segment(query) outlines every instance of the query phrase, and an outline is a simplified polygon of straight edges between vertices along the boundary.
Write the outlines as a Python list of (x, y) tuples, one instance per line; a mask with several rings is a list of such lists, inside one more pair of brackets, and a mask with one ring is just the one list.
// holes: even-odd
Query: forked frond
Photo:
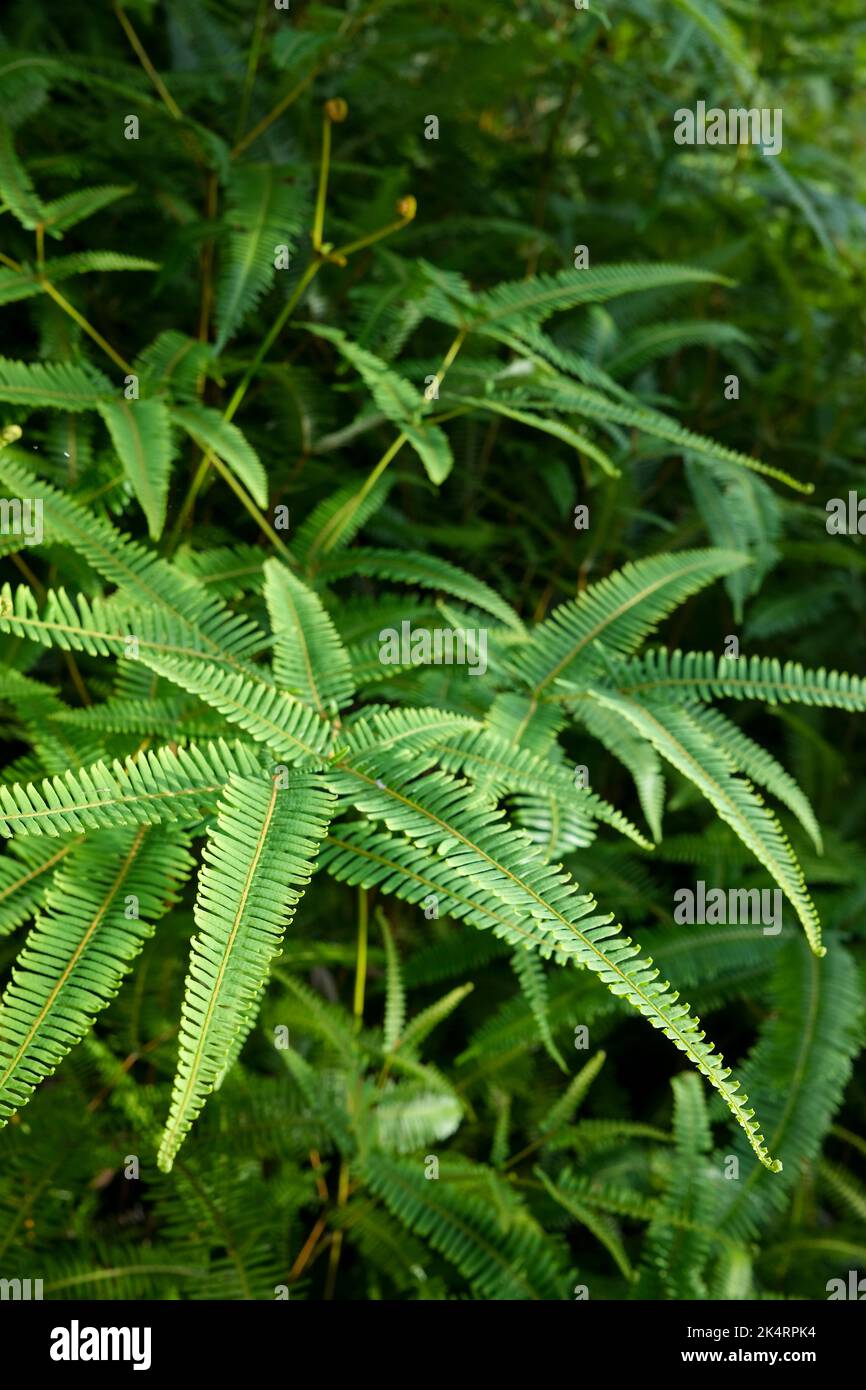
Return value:
[[(433, 846), (454, 873), (492, 900), (514, 910), (544, 938), (541, 955), (575, 963), (595, 972), (613, 993), (621, 996), (671, 1040), (712, 1083), (744, 1129), (762, 1164), (778, 1172), (779, 1162), (768, 1154), (753, 1114), (720, 1057), (704, 1039), (697, 1020), (665, 982), (660, 981), (650, 959), (641, 959), (639, 947), (620, 933), (610, 914), (597, 915), (595, 902), (563, 870), (549, 866), (528, 836), (509, 827), (498, 810), (458, 781), (437, 771), (414, 776), (396, 760), (391, 767), (380, 766), (376, 777), (358, 768), (334, 768), (327, 776), (333, 787), (371, 818), (408, 837), (422, 850)], [(522, 938), (510, 937), (517, 946)]]

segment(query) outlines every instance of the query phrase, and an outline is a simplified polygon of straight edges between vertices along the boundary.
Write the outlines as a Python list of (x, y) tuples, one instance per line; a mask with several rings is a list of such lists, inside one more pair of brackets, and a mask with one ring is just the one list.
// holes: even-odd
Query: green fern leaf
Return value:
[(569, 1288), (559, 1252), (535, 1224), (525, 1220), (507, 1227), (499, 1221), (491, 1204), (481, 1193), (462, 1192), (458, 1179), (427, 1181), (421, 1164), (375, 1153), (368, 1157), (365, 1170), (370, 1188), (399, 1220), (426, 1240), (461, 1272), (481, 1298), (538, 1300), (564, 1298)]
[(325, 582), (356, 575), (370, 575), (448, 594), (491, 614), (519, 635), (525, 635), (524, 625), (514, 610), (496, 591), (458, 566), (436, 556), (415, 551), (397, 551), (355, 546), (343, 552), (329, 555), (319, 567), (319, 574)]
[(634, 652), (644, 639), (676, 606), (714, 580), (739, 568), (747, 560), (734, 551), (700, 550), (649, 558), (629, 565), (588, 588), (577, 600), (560, 605), (551, 617), (537, 627), (524, 647), (517, 649), (511, 660), (516, 672), (538, 695), (560, 680), (573, 680), (604, 668), (593, 644), (598, 642), (611, 651), (624, 655)]
[(43, 498), (46, 538), (64, 540), (88, 561), (106, 581), (119, 586), (136, 607), (159, 609), (171, 621), (197, 630), (191, 646), (201, 647), (210, 657), (237, 670), (252, 670), (243, 659), (264, 645), (264, 635), (247, 619), (240, 619), (214, 595), (188, 575), (117, 531), (110, 523), (97, 516), (38, 477), (10, 455), (9, 449), (0, 449), (0, 477), (15, 496)]
[(134, 830), (107, 832), (108, 839), (99, 846), (80, 845), (68, 855), (47, 896), (46, 907), (27, 939), (0, 1003), (0, 1124), (6, 1123), (45, 1077), (51, 1075), (70, 1048), (86, 1034), (96, 1015), (115, 995), (145, 940), (153, 934), (155, 921), (175, 899), (176, 891), (194, 865), (179, 831), (156, 838), (144, 827)]
[(219, 672), (208, 662), (158, 656), (152, 651), (142, 650), (140, 660), (153, 670), (221, 712), (232, 723), (237, 723), (258, 742), (267, 745), (275, 755), (292, 763), (306, 762), (308, 766), (322, 766), (334, 739), (333, 727), (313, 710), (291, 696), (263, 682), (227, 672)]
[(27, 172), (16, 153), (10, 128), (3, 119), (0, 123), (0, 195), (23, 227), (32, 230), (45, 220), (45, 206), (37, 195)]
[(78, 771), (26, 784), (0, 785), (0, 836), (62, 836), (96, 829), (153, 824), (163, 821), (199, 820), (203, 810), (211, 807), (230, 776), (238, 773), (249, 776), (262, 768), (256, 749), (240, 743), (230, 745), (220, 740), (196, 747), (149, 749), (108, 766), (102, 761)]
[(199, 935), (193, 938), (181, 1023), (179, 1058), (170, 1111), (159, 1152), (159, 1166), (170, 1171), (181, 1143), (220, 1078), (240, 1036), (246, 1036), (254, 1020), (254, 1010), (285, 930), (310, 878), (318, 846), (328, 827), (331, 799), (324, 787), (309, 778), (297, 777), (281, 790), (276, 779), (231, 777), (226, 788), (215, 827), (209, 834), (194, 912)]
[(332, 342), (357, 370), (369, 388), (373, 398), (385, 416), (397, 425), (419, 456), (432, 482), (437, 485), (444, 481), (453, 467), (453, 458), (447, 437), (439, 427), (424, 423), (422, 417), (430, 404), (414, 386), (374, 354), (354, 343), (340, 330), (309, 322), (305, 327), (317, 336)]
[(29, 920), (40, 906), (57, 867), (80, 841), (70, 840), (59, 848), (49, 840), (22, 840), (14, 841), (10, 846), (10, 853), (0, 859), (0, 937), (13, 933), (22, 922)]
[(291, 250), (301, 229), (305, 198), (273, 165), (241, 165), (233, 169), (227, 191), (227, 218), (230, 232), (217, 287), (216, 302), (217, 334), (215, 348), (219, 354), (275, 280), (275, 247), (285, 245)]
[(169, 410), (160, 400), (134, 400), (119, 399), (113, 402), (101, 402), (99, 411), (107, 427), (127, 477), (148, 521), (149, 533), (152, 539), (160, 539), (164, 525), (171, 464), (174, 452), (171, 435)]
[[(411, 775), (397, 760), (379, 759), (377, 777), (367, 770), (374, 755), (368, 755), (364, 766), (330, 771), (328, 781), (368, 816), (382, 821), (393, 831), (410, 837), (419, 849), (418, 864), (425, 862), (424, 846), (433, 846), (452, 871), (486, 897), (514, 910), (546, 940), (541, 953), (563, 962), (569, 959), (595, 973), (612, 990), (623, 997), (655, 1027), (662, 1030), (719, 1091), (749, 1137), (755, 1153), (766, 1166), (778, 1172), (778, 1163), (767, 1152), (753, 1116), (717, 1054), (704, 1040), (697, 1021), (641, 955), (637, 946), (627, 938), (620, 940), (610, 914), (595, 916), (596, 905), (591, 895), (577, 895), (577, 886), (564, 872), (547, 864), (527, 836), (501, 823), (501, 813), (453, 779), (437, 772)], [(521, 944), (521, 935), (510, 935), (514, 945)], [(507, 924), (501, 933), (508, 939)]]
[(66, 362), (29, 364), (0, 357), (0, 399), (15, 404), (23, 405), (32, 409), (47, 407), (73, 412), (96, 409), (112, 394), (113, 388), (108, 379), (94, 369)]
[(258, 456), (237, 426), (215, 411), (199, 404), (190, 403), (182, 407), (173, 405), (170, 412), (172, 422), (179, 426), (204, 450), (210, 450), (223, 460), (242, 483), (260, 508), (266, 508), (268, 499), (267, 475)]
[(604, 302), (621, 295), (672, 285), (726, 283), (719, 275), (689, 267), (659, 264), (624, 264), (591, 269), (566, 269), (555, 274), (508, 282), (478, 297), (476, 307), (480, 324), (518, 330), (522, 324), (538, 324), (554, 313), (586, 304)]
[(714, 740), (685, 708), (655, 702), (639, 704), (622, 696), (593, 690), (592, 697), (604, 706), (618, 713), (653, 745), (660, 755), (700, 789), (720, 816), (735, 832), (772, 876), (796, 911), (815, 955), (823, 956), (826, 950), (821, 944), (820, 921), (805, 884), (801, 868), (778, 822), (745, 778), (738, 775), (738, 768), (722, 745)]
[(735, 658), (708, 653), (660, 650), (652, 651), (617, 668), (617, 685), (623, 694), (639, 696), (671, 693), (679, 700), (695, 702), (727, 697), (765, 701), (770, 705), (792, 703), (857, 712), (866, 711), (866, 679), (843, 672), (805, 669), (800, 663), (756, 656)]
[(55, 232), (62, 232), (76, 225), (105, 207), (134, 192), (134, 186), (107, 185), (79, 189), (43, 204), (45, 227)]
[(281, 562), (270, 558), (264, 565), (265, 586), (264, 593), (274, 637), (273, 674), (277, 684), (314, 708), (323, 717), (335, 713), (350, 702), (355, 692), (350, 660), (331, 619), (315, 592), (292, 574)]

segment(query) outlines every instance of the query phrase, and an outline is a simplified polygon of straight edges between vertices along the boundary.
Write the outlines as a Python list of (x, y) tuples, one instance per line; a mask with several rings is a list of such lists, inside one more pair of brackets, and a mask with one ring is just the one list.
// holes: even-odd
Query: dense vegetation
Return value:
[[(855, 0), (770, 8), (748, 0), (439, 3), (188, 0), (43, 7), (11, 0), (0, 23), (0, 715), (4, 737), (0, 825), (0, 1278), (43, 1279), (46, 1297), (440, 1299), (827, 1298), (828, 1281), (866, 1267), (866, 1094), (854, 1066), (864, 1041), (866, 867), (860, 717), (866, 711), (865, 558), (855, 523), (829, 526), (827, 504), (856, 492), (864, 446), (864, 18)], [(782, 149), (676, 144), (674, 112), (700, 103), (782, 112)]]

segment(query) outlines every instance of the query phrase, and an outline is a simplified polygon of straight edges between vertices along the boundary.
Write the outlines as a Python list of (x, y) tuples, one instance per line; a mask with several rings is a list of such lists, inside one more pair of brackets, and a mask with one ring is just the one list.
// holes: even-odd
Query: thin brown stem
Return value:
[(183, 114), (156, 70), (123, 8), (118, 0), (113, 0), (113, 9), (137, 57), (165, 105), (175, 120), (183, 120)]

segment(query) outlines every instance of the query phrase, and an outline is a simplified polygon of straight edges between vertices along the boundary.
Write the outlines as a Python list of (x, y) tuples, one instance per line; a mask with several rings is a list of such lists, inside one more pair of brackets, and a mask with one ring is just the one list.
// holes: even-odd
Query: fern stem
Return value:
[[(329, 1301), (333, 1300), (343, 1241), (343, 1230), (336, 1230), (332, 1236), (324, 1298)], [(338, 1181), (338, 1190), (337, 1204), (340, 1209), (345, 1206), (348, 1198), (349, 1190), (349, 1171), (347, 1161), (343, 1159), (340, 1165)]]
[[(222, 474), (231, 480), (231, 485), (243, 502), (244, 506), (259, 523), (262, 529), (283, 556), (293, 564), (293, 557), (248, 496), (239, 490), (234, 478), (227, 474), (212, 451), (207, 450), (202, 456), (169, 538), (166, 550), (170, 555), (176, 547), (211, 465), (215, 464)], [(231, 421), (241, 404), (256, 372), (291, 315), (304, 291), (324, 262), (317, 256), (308, 265), (298, 281), (291, 295), (263, 340), (223, 413), (224, 421)]]
[[(279, 101), (266, 116), (261, 119), (253, 129), (237, 143), (230, 153), (230, 158), (234, 160), (241, 154), (262, 134), (271, 126), (324, 69), (331, 55), (330, 47), (320, 61), (311, 67), (306, 76)], [(354, 17), (350, 15), (345, 16), (337, 32), (336, 38), (350, 37), (352, 32), (363, 25), (379, 9), (379, 4), (374, 0), (365, 13)]]
[(46, 589), (42, 583), (19, 553), (13, 552), (8, 557), (23, 576), (25, 580), (40, 598), (40, 600), (44, 600)]
[(312, 1255), (320, 1236), (326, 1227), (326, 1220), (324, 1216), (320, 1216), (311, 1230), (288, 1275), (287, 1282), (291, 1284), (297, 1281), (310, 1259)]
[(250, 103), (261, 51), (264, 29), (265, 9), (267, 0), (259, 0), (250, 47), (235, 136), (236, 143), (241, 139), (248, 116)]
[[(198, 334), (200, 342), (207, 342), (208, 338), (210, 318), (213, 301), (213, 285), (212, 281), (214, 246), (213, 237), (208, 237), (203, 246), (201, 259), (202, 281), (202, 290), (199, 317)], [(208, 221), (213, 222), (217, 213), (218, 184), (217, 175), (210, 170), (207, 175), (205, 202), (205, 216)], [(198, 384), (200, 394), (204, 384), (205, 378), (202, 374)]]
[(40, 282), (43, 289), (78, 325), (125, 373), (131, 373), (131, 366), (68, 300), (48, 281), (43, 278)]
[(312, 233), (312, 242), (315, 252), (321, 251), (330, 160), (331, 144), (331, 120), (326, 110), (323, 120), (322, 139), (322, 148), (319, 173), (319, 178)]
[(427, 387), (427, 398), (432, 399), (434, 394), (442, 383), (450, 367), (456, 358), (464, 342), (468, 332), (468, 327), (463, 326), (457, 334), (449, 347), (441, 364), (434, 377), (433, 381)]
[(71, 679), (78, 695), (83, 705), (90, 706), (93, 702), (85, 685), (78, 666), (72, 653), (64, 650), (63, 656)]
[(334, 249), (330, 254), (333, 259), (343, 258), (356, 251), (372, 244), (395, 231), (401, 230), (412, 221), (414, 217), (401, 217), (366, 235), (354, 241)]
[[(310, 282), (328, 260), (338, 260), (344, 256), (347, 248), (324, 255), (315, 243), (316, 233), (315, 225), (312, 235), (316, 253), (300, 277), (292, 293), (265, 336), (237, 386), (223, 414), (225, 421), (231, 421), (242, 403), (249, 387), (262, 362), (280, 335)], [(206, 451), (202, 456), (169, 538), (165, 553), (170, 555), (176, 547), (211, 465), (218, 462), (211, 451)], [(284, 558), (295, 564), (290, 553), (257, 511), (249, 510), (255, 505), (244, 494), (242, 498), (245, 507), (257, 520)], [(402, 218), (363, 239), (358, 245), (367, 244), (407, 225), (411, 218)], [(457, 353), (467, 330), (463, 329), (452, 346), (440, 370), (439, 382)], [(374, 476), (369, 479), (358, 500), (362, 500), (379, 475), (374, 469)], [(391, 455), (376, 465), (381, 472), (390, 461)], [(406, 438), (402, 436), (395, 443), (394, 454), (401, 447)], [(324, 126), (329, 127), (331, 121), (326, 117)]]
[(307, 287), (324, 263), (317, 255), (308, 265), (299, 279), (292, 293), (259, 346), (242, 379), (235, 390), (223, 416), (226, 420), (231, 421), (244, 398), (253, 378), (290, 317)]
[(321, 70), (322, 64), (309, 70), (307, 75), (278, 102), (268, 115), (261, 119), (252, 130), (236, 144), (230, 155), (230, 159), (235, 159), (248, 148), (250, 144), (269, 128), (310, 84)]
[(353, 1005), (353, 1010), (355, 1033), (360, 1032), (363, 1022), (367, 964), (368, 926), (368, 906), (366, 890), (359, 887), (358, 896), (358, 923), (356, 969)]
[[(342, 505), (324, 527), (309, 551), (310, 558), (321, 548), (327, 553), (336, 545), (345, 527), (388, 466), (407, 440), (407, 436), (401, 431), (372, 470), (359, 492)], [(465, 327), (460, 329), (448, 349), (434, 378), (437, 389), (459, 352), (469, 329)]]
[(309, 555), (311, 559), (319, 549), (329, 552), (338, 542), (342, 532), (379, 478), (407, 440), (407, 436), (401, 432), (395, 439), (375, 466), (359, 491), (338, 509), (323, 528), (310, 547)]
[(118, 0), (113, 0), (113, 9), (135, 53), (162, 100), (175, 120), (183, 120), (183, 114), (153, 65), (136, 32)]

